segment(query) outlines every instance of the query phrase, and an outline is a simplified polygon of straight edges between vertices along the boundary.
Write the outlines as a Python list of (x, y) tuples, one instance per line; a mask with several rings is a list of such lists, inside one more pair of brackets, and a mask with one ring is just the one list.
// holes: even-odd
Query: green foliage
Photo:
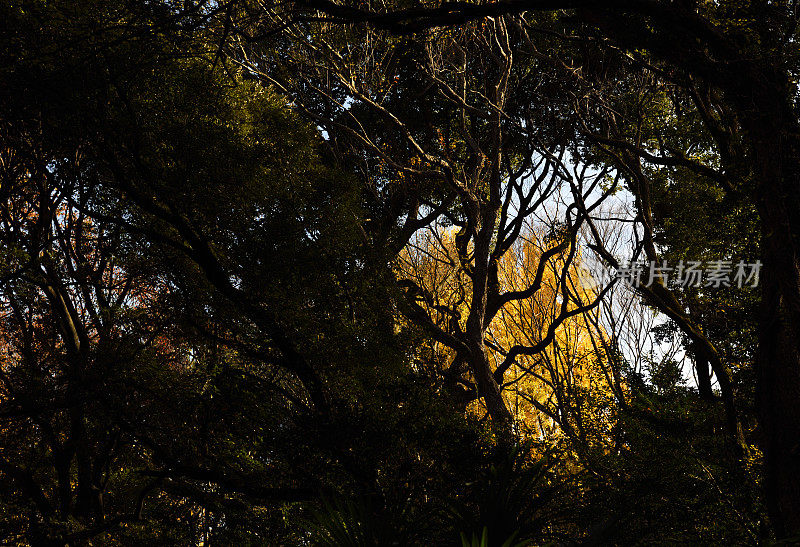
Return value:
[[(461, 536), (461, 541), (462, 547), (490, 547), (491, 543), (489, 541), (488, 528), (484, 527), (480, 536), (475, 533), (474, 532), (469, 540), (468, 540), (466, 535), (462, 531)], [(522, 547), (528, 544), (523, 542), (515, 543), (513, 535), (502, 543), (501, 547)]]
[(720, 438), (719, 430), (723, 417), (721, 407), (698, 399), (695, 392), (687, 387), (671, 362), (653, 366), (654, 384), (631, 376), (627, 384), (632, 391), (629, 405), (620, 413), (618, 451), (595, 456), (590, 465), (593, 473), (585, 478), (586, 495), (581, 513), (586, 520), (587, 539), (602, 544), (643, 544), (666, 542), (691, 543), (699, 540), (727, 544), (752, 544), (758, 540), (764, 508), (759, 501), (759, 471), (757, 466), (749, 466), (744, 470), (732, 463), (729, 457), (730, 445)]
[(540, 541), (552, 529), (557, 511), (554, 506), (562, 502), (558, 497), (565, 492), (565, 485), (549, 471), (556, 462), (551, 456), (535, 457), (531, 443), (520, 446), (516, 446), (506, 453), (500, 453), (494, 463), (489, 464), (487, 469), (481, 472), (478, 478), (467, 485), (468, 495), (461, 499), (454, 500), (450, 508), (454, 521), (454, 528), (459, 531), (463, 543), (470, 537), (473, 545), (478, 540), (480, 545), (518, 545), (517, 541), (525, 542)]
[(372, 547), (398, 545), (406, 544), (395, 530), (376, 518), (367, 508), (367, 504), (362, 500), (338, 500), (332, 501), (324, 500), (323, 505), (323, 510), (313, 512), (313, 520), (309, 523), (308, 527), (313, 545), (336, 547)]
[[(450, 190), (423, 177), (401, 179), (374, 150), (340, 149), (342, 135), (321, 135), (316, 122), (353, 130), (355, 113), (377, 135), (379, 144), (404, 162), (415, 156), (382, 116), (343, 107), (331, 113), (318, 103), (312, 124), (286, 95), (239, 69), (223, 41), (252, 22), (226, 18), (252, 7), (242, 4), (149, 2), (55, 0), (0, 2), (0, 542), (12, 544), (249, 545), (445, 545), (514, 547), (535, 544), (757, 543), (765, 534), (758, 452), (740, 466), (731, 461), (720, 402), (699, 400), (676, 361), (649, 359), (642, 375), (628, 371), (620, 383), (626, 399), (612, 416), (610, 401), (578, 388), (559, 409), (579, 422), (610, 421), (610, 430), (565, 434), (548, 447), (532, 442), (506, 451), (487, 441), (489, 425), (467, 417), (437, 377), (412, 362), (431, 333), (397, 327), (398, 291), (390, 264), (410, 209), (446, 201)], [(614, 54), (545, 42), (573, 27), (554, 13), (528, 22), (547, 31), (533, 38), (608, 92), (602, 109), (617, 112), (619, 136), (656, 147), (666, 139), (714, 168), (723, 159), (690, 97), (641, 77), (642, 69)], [(650, 184), (655, 244), (668, 263), (691, 259), (755, 260), (761, 250), (755, 210), (749, 203), (679, 164), (643, 168)], [(459, 130), (464, 123), (447, 97), (419, 95), (419, 63), (428, 59), (430, 42), (389, 36), (381, 69), (369, 74), (368, 91), (408, 121), (412, 136), (447, 160), (483, 169)], [(599, 165), (609, 162), (600, 150), (575, 135), (571, 80), (547, 73), (549, 60), (536, 56), (519, 65), (503, 119), (504, 159), (514, 166), (527, 161), (531, 136), (515, 129), (518, 119), (537, 127), (536, 139), (568, 143), (577, 158)], [(747, 433), (752, 433), (757, 290), (726, 288), (712, 291), (671, 287), (732, 367)], [(264, 71), (284, 74), (296, 68), (299, 54), (278, 41), (264, 46)], [(751, 44), (767, 38), (748, 28), (755, 15), (728, 2), (701, 8), (731, 16), (724, 28), (742, 29)], [(353, 24), (335, 38), (348, 64), (362, 63), (363, 28)], [(481, 96), (494, 68), (475, 55), (463, 85)], [(736, 183), (743, 187), (753, 182), (736, 137), (730, 145)], [(490, 122), (476, 115), (469, 130), (481, 142), (494, 140)], [(442, 224), (459, 224), (464, 213), (454, 204)], [(608, 131), (607, 119), (590, 119), (588, 129)], [(736, 128), (736, 117), (720, 109), (720, 123)], [(331, 95), (345, 105), (349, 92), (335, 87)], [(673, 338), (678, 326), (667, 322), (660, 334)], [(467, 32), (480, 39), (482, 26), (472, 22)], [(547, 110), (530, 97), (547, 97)]]

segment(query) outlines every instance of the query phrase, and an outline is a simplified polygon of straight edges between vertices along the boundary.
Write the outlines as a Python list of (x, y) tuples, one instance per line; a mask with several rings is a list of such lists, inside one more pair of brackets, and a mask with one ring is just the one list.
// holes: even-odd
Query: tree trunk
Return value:
[(696, 373), (698, 378), (698, 389), (700, 398), (705, 401), (714, 401), (714, 394), (712, 389), (711, 376), (709, 365), (709, 359), (696, 344), (693, 344), (693, 349)]
[(475, 356), (470, 364), (478, 389), (478, 394), (483, 398), (488, 413), (492, 421), (492, 426), (498, 445), (510, 445), (513, 441), (513, 432), (512, 428), (513, 418), (505, 403), (499, 386), (493, 376), (485, 350)]
[[(800, 373), (800, 360), (798, 354), (798, 343), (800, 339), (796, 327), (786, 317), (792, 313), (779, 289), (784, 272), (773, 266), (765, 270), (759, 347), (757, 400), (761, 425), (763, 429), (763, 448), (765, 455), (765, 499), (773, 526), (779, 538), (800, 537)], [(765, 264), (775, 264), (774, 251), (765, 253)]]
[(499, 199), (498, 202), (484, 205), (474, 217), (480, 218), (481, 222), (474, 246), (474, 269), (472, 273), (472, 299), (470, 312), (466, 325), (467, 344), (470, 350), (469, 365), (476, 383), (479, 396), (483, 398), (488, 413), (492, 421), (492, 428), (499, 446), (510, 446), (513, 442), (513, 417), (506, 406), (500, 387), (493, 374), (484, 341), (487, 327), (486, 314), (488, 299), (491, 253), (490, 249), (499, 207)]
[[(779, 538), (800, 536), (800, 292), (797, 257), (798, 223), (787, 223), (790, 216), (797, 216), (797, 211), (791, 213), (779, 203), (782, 199), (778, 192), (764, 196), (762, 209), (763, 235), (762, 313), (759, 330), (757, 403), (764, 436), (763, 447), (766, 459), (765, 478), (765, 496), (772, 523)], [(772, 158), (779, 164), (782, 158)], [(797, 162), (800, 157), (796, 155), (792, 159)]]
[(749, 82), (751, 94), (737, 96), (753, 159), (756, 181), (753, 198), (761, 216), (763, 270), (761, 278), (762, 298), (759, 332), (757, 402), (763, 435), (763, 447), (765, 455), (765, 500), (774, 529), (779, 538), (800, 538), (800, 125), (792, 105), (793, 89), (785, 75), (776, 70), (771, 72), (757, 67), (740, 79)]

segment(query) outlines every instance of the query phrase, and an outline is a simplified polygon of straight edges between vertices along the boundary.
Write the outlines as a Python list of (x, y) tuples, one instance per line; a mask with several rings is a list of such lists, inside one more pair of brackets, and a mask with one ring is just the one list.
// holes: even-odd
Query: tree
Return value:
[[(499, 310), (485, 330), (487, 352), (506, 404), (513, 416), (516, 430), (522, 438), (535, 439), (547, 446), (565, 435), (574, 437), (576, 446), (591, 446), (593, 438), (608, 434), (612, 426), (615, 404), (612, 387), (606, 383), (612, 375), (605, 367), (603, 332), (597, 323), (591, 323), (580, 313), (582, 304), (594, 301), (600, 288), (568, 251), (551, 252), (561, 244), (557, 239), (537, 237), (532, 226), (523, 229), (519, 243), (507, 251), (498, 262), (498, 283), (502, 293), (522, 293), (536, 282), (542, 286), (529, 297), (520, 297), (510, 301)], [(402, 283), (412, 283), (418, 293), (418, 304), (437, 327), (450, 336), (460, 336), (471, 304), (470, 278), (459, 263), (453, 230), (435, 226), (418, 234), (399, 256), (397, 274)], [(456, 348), (433, 339), (420, 348), (419, 365), (451, 382), (450, 392), (461, 394), (460, 404), (475, 409), (476, 388), (470, 377), (465, 375)]]
[[(764, 446), (767, 461), (766, 498), (778, 537), (795, 537), (800, 531), (800, 491), (796, 439), (800, 437), (800, 407), (797, 403), (800, 386), (800, 366), (797, 342), (800, 338), (800, 216), (800, 192), (795, 184), (800, 166), (789, 158), (797, 157), (799, 126), (794, 100), (796, 19), (793, 4), (781, 2), (715, 3), (682, 3), (638, 1), (605, 4), (601, 10), (588, 2), (505, 2), (373, 11), (360, 5), (342, 5), (324, 0), (296, 4), (299, 14), (321, 12), (341, 21), (364, 22), (400, 33), (460, 24), (465, 21), (533, 11), (578, 10), (580, 23), (576, 34), (609, 40), (609, 44), (630, 51), (646, 51), (648, 64), (667, 77), (689, 77), (719, 91), (716, 100), (699, 104), (705, 128), (712, 137), (724, 169), (706, 171), (726, 189), (742, 192), (759, 213), (762, 238), (761, 252), (764, 265), (758, 360), (758, 395), (760, 420), (765, 432)], [(663, 148), (664, 155), (653, 155), (631, 142), (622, 148), (655, 163), (682, 161), (687, 155), (681, 148)], [(718, 116), (706, 106), (721, 105), (722, 110), (735, 114), (735, 127), (720, 126)], [(730, 154), (737, 139), (742, 145), (743, 158)]]
[(220, 61), (218, 7), (64, 2), (3, 7), (4, 86), (0, 95), (4, 118), (2, 180), (2, 400), (2, 511), (4, 540), (45, 544), (112, 541), (152, 543), (299, 541), (301, 517), (326, 493), (367, 497), (370, 511), (425, 543), (448, 535), (440, 508), (483, 461), (480, 441), (464, 418), (436, 400), (432, 386), (405, 362), (408, 341), (394, 333), (392, 277), (385, 254), (365, 243), (363, 197), (351, 173), (325, 153), (322, 136), (289, 109), (283, 98)]
[[(475, 393), (484, 401), (499, 441), (510, 443), (512, 417), (500, 392), (504, 373), (520, 354), (538, 352), (541, 348), (512, 348), (505, 363), (495, 369), (487, 359), (486, 330), (500, 310), (515, 300), (529, 298), (541, 288), (541, 278), (531, 279), (531, 285), (518, 291), (502, 291), (497, 278), (500, 260), (518, 239), (526, 220), (545, 208), (563, 182), (572, 181), (572, 191), (590, 194), (606, 173), (592, 174), (564, 161), (569, 130), (550, 109), (558, 102), (558, 85), (548, 91), (540, 109), (523, 100), (527, 91), (543, 84), (535, 50), (526, 31), (516, 20), (501, 20), (411, 42), (359, 28), (348, 28), (345, 34), (328, 23), (286, 27), (281, 11), (262, 15), (256, 10), (252, 17), (243, 16), (242, 32), (231, 48), (231, 56), (254, 75), (282, 89), (309, 116), (325, 130), (332, 144), (346, 157), (356, 158), (375, 199), (374, 235), (376, 244), (385, 241), (396, 253), (420, 230), (440, 219), (461, 229), (454, 239), (458, 262), (471, 281), (462, 332), (451, 333), (438, 327), (414, 301), (423, 291), (407, 280), (402, 282), (407, 291), (406, 315), (455, 352), (451, 371), (467, 366), (475, 384)], [(563, 224), (562, 245), (544, 254), (540, 270), (543, 274), (549, 257), (570, 247), (587, 214), (565, 205)], [(246, 37), (260, 33), (261, 19), (285, 29), (264, 52), (262, 43)], [(591, 212), (608, 195), (601, 192), (587, 209)], [(413, 82), (424, 81), (429, 93), (419, 94)], [(580, 312), (563, 308), (560, 322)], [(565, 285), (562, 289), (565, 300), (577, 300)], [(551, 336), (542, 341), (542, 348), (552, 342)]]
[[(751, 103), (780, 110), (775, 84), (781, 70), (793, 78), (793, 27), (774, 37), (765, 22), (780, 8), (633, 0), (600, 9), (552, 2), (461, 4), (407, 10), (351, 4), (58, 1), (2, 3), (0, 32), (0, 529), (4, 540), (19, 544), (146, 543), (301, 544), (314, 539), (436, 545), (462, 540), (612, 543), (651, 541), (743, 543), (770, 539), (762, 508), (752, 493), (762, 471), (758, 439), (767, 450), (767, 492), (777, 536), (793, 534), (792, 483), (777, 480), (792, 467), (792, 439), (774, 430), (782, 399), (761, 403), (762, 417), (755, 421), (753, 386), (769, 335), (754, 309), (754, 287), (686, 287), (664, 280), (633, 287), (585, 271), (599, 262), (612, 269), (629, 260), (769, 260), (765, 310), (787, 279), (777, 274), (774, 244), (757, 233), (783, 213), (758, 204), (767, 170)], [(726, 75), (730, 62), (750, 74), (783, 62), (757, 84)], [(771, 143), (789, 150), (794, 133)], [(787, 160), (773, 171), (785, 177), (794, 161)], [(696, 391), (685, 383), (694, 370), (700, 380)], [(776, 319), (791, 329), (791, 314)]]

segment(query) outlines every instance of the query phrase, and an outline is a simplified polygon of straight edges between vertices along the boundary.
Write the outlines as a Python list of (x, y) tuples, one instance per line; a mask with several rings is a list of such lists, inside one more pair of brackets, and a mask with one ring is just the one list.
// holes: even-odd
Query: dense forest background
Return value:
[[(770, 544), (800, 542), (800, 117), (797, 112), (798, 2), (624, 0), (608, 2), (509, 0), (444, 3), (417, 1), (1, 0), (0, 19), (0, 543), (12, 545), (500, 545)], [(692, 263), (764, 265), (747, 283), (682, 282), (676, 267)], [(641, 284), (619, 278), (632, 262), (644, 264)]]

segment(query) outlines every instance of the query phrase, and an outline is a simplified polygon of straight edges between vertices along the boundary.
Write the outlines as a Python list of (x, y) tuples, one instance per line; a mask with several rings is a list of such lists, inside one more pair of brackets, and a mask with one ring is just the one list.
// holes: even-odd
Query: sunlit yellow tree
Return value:
[[(585, 316), (602, 291), (568, 245), (551, 234), (545, 237), (529, 227), (514, 246), (500, 257), (497, 270), (498, 294), (515, 295), (500, 308), (488, 324), (485, 333), (485, 344), (494, 375), (500, 385), (505, 403), (514, 418), (517, 433), (526, 438), (553, 441), (565, 435), (588, 443), (605, 438), (613, 426), (615, 403), (604, 347), (602, 327)], [(452, 228), (437, 226), (420, 233), (400, 255), (397, 265), (397, 278), (414, 287), (419, 305), (437, 328), (455, 338), (462, 336), (472, 303), (469, 269), (455, 248), (457, 235)], [(434, 337), (421, 346), (416, 363), (430, 373), (442, 375), (451, 391), (459, 394), (464, 409), (481, 418), (486, 411), (458, 349), (444, 339)]]

